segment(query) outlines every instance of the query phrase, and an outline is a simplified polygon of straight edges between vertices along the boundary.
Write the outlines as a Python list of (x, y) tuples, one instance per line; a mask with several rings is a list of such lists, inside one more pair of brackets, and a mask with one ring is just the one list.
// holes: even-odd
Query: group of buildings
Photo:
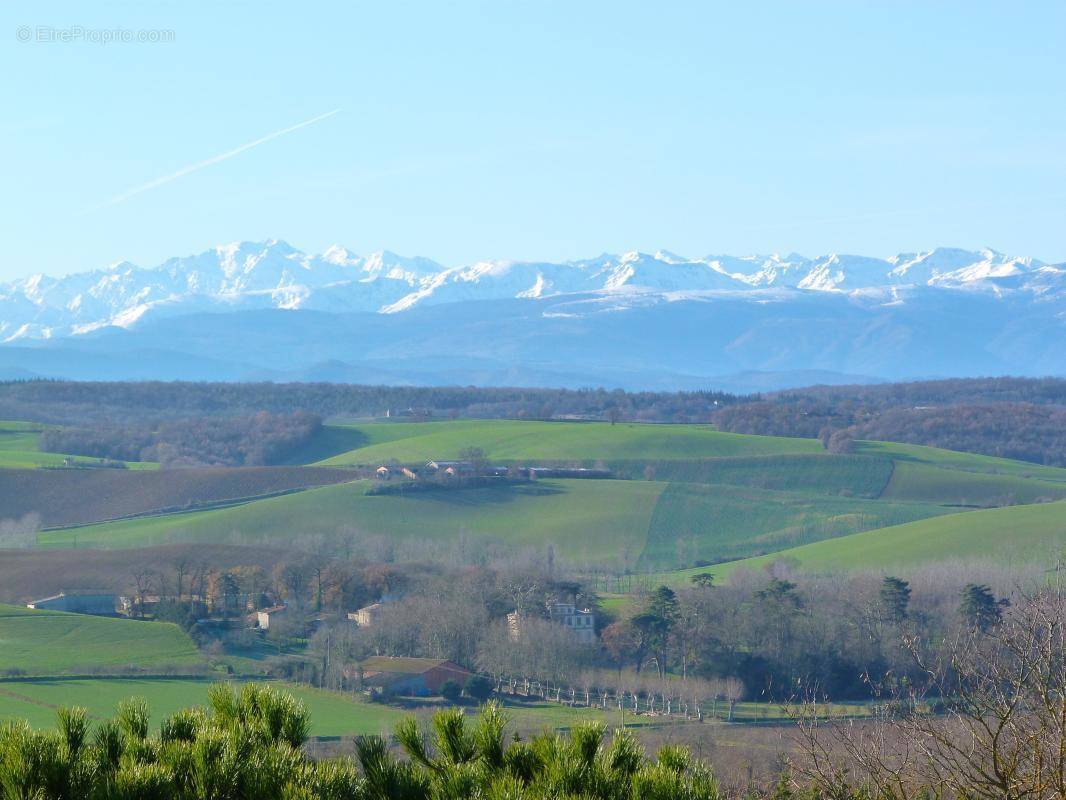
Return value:
[[(427, 696), (440, 694), (446, 683), (453, 683), (463, 688), (474, 675), (468, 670), (448, 660), (381, 656), (375, 656), (345, 668), (345, 677), (366, 691), (384, 696)], [(104, 616), (115, 616), (138, 608), (141, 601), (100, 590), (68, 590), (27, 604), (28, 608)], [(547, 619), (565, 628), (581, 643), (591, 645), (596, 644), (595, 613), (587, 608), (579, 608), (574, 603), (556, 602), (547, 607)], [(361, 628), (371, 629), (383, 622), (383, 612), (393, 599), (387, 595), (379, 601), (346, 614), (347, 620)], [(248, 615), (248, 624), (262, 631), (269, 631), (293, 612), (286, 604), (280, 604), (257, 610)], [(517, 610), (506, 616), (510, 637), (521, 640), (524, 624), (535, 616)]]
[(464, 460), (431, 460), (421, 467), (397, 464), (382, 464), (375, 469), (375, 476), (380, 480), (390, 480), (394, 478), (405, 478), (413, 480), (428, 477), (510, 477), (527, 479), (548, 478), (583, 478), (604, 479), (613, 477), (610, 469), (593, 468), (546, 466), (520, 466), (480, 465)]

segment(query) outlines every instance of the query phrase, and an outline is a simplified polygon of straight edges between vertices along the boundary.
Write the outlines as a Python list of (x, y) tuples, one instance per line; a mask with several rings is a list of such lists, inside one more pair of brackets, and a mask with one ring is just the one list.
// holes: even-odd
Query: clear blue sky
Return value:
[[(363, 253), (382, 248), (456, 264), (480, 258), (568, 259), (633, 249), (667, 249), (684, 254), (836, 251), (879, 255), (943, 245), (991, 248), (1066, 261), (1066, 2), (812, 2), (745, 3), (506, 0), (449, 3), (132, 0), (60, 3), (6, 2), (0, 10), (1, 279), (95, 268), (126, 258), (146, 266), (223, 242), (277, 237), (314, 252), (336, 242)], [(18, 42), (19, 33), (40, 27), (174, 31), (167, 43)], [(341, 112), (134, 194), (130, 191), (335, 109)]]

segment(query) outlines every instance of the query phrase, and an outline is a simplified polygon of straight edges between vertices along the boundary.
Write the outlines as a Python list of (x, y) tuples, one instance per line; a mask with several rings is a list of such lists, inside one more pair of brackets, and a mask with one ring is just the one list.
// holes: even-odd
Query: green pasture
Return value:
[(967, 471), (902, 460), (897, 462), (890, 481), (881, 495), (882, 499), (940, 503), (944, 505), (986, 507), (1033, 503), (1066, 498), (1066, 483), (1034, 477), (1027, 478), (1012, 474), (992, 474)]
[(1066, 552), (1066, 501), (956, 513), (804, 545), (759, 557), (740, 560), (710, 567), (681, 570), (649, 576), (649, 580), (681, 586), (689, 583), (691, 576), (700, 572), (710, 572), (721, 579), (738, 568), (759, 569), (777, 560), (785, 560), (806, 572), (828, 572), (906, 570), (939, 563), (972, 560), (994, 561), (1002, 565), (1055, 564)]
[[(12, 468), (21, 469), (64, 466), (66, 459), (72, 459), (76, 464), (91, 465), (99, 459), (55, 453), (43, 452), (38, 449), (40, 434), (44, 427), (38, 424), (20, 421), (0, 421), (0, 468)], [(156, 463), (142, 462), (125, 462), (128, 469), (151, 469), (159, 467)]]
[(893, 474), (893, 463), (890, 459), (871, 456), (828, 454), (824, 453), (784, 454), (762, 456), (741, 456), (724, 458), (653, 460), (613, 460), (606, 463), (618, 477), (664, 481), (745, 486), (759, 489), (776, 490), (866, 498), (879, 498)]
[(950, 512), (947, 508), (931, 503), (905, 503), (835, 497), (817, 493), (775, 492), (748, 487), (681, 483), (672, 483), (661, 493), (652, 518), (645, 547), (638, 566), (647, 570), (702, 560), (716, 562), (769, 553), (798, 545), (904, 523)]
[(505, 543), (511, 546), (539, 548), (552, 543), (560, 553), (575, 558), (608, 559), (628, 549), (634, 562), (645, 544), (651, 516), (664, 484), (632, 481), (544, 480), (522, 485), (421, 492), (404, 495), (366, 495), (367, 482), (333, 485), (220, 509), (134, 519), (42, 532), (37, 539), (42, 546), (134, 547), (180, 541), (227, 542), (235, 533), (248, 540), (282, 543), (303, 534), (334, 535), (348, 530), (374, 535), (448, 540), (462, 535)]
[(465, 448), (481, 448), (489, 458), (508, 461), (533, 460), (685, 459), (790, 453), (817, 453), (823, 449), (816, 440), (723, 433), (708, 425), (621, 424), (504, 420), (459, 420), (444, 422), (412, 423), (372, 423), (348, 426), (366, 436), (366, 444), (322, 461), (320, 465), (371, 465), (391, 462), (416, 463), (429, 460), (456, 459)]
[[(37, 727), (51, 727), (55, 720), (55, 709), (64, 706), (83, 706), (94, 719), (103, 719), (112, 716), (121, 700), (131, 697), (142, 697), (148, 701), (152, 714), (152, 725), (158, 725), (162, 719), (181, 709), (206, 703), (208, 690), (214, 680), (194, 678), (134, 678), (44, 679), (29, 681), (0, 681), (0, 719), (25, 719)], [(313, 736), (341, 736), (389, 732), (404, 714), (400, 709), (360, 701), (351, 695), (280, 682), (279, 687), (291, 693), (304, 703), (311, 714)]]
[(862, 441), (854, 443), (856, 454), (880, 456), (902, 462), (917, 462), (943, 468), (1024, 478), (1037, 478), (1047, 481), (1066, 483), (1066, 469), (1041, 465), (1023, 461), (949, 450), (926, 446), (889, 442)]
[(193, 642), (178, 626), (168, 623), (140, 621), (47, 611), (0, 605), (0, 671), (19, 669), (28, 674), (43, 674), (54, 675), (99, 667), (144, 666), (200, 663), (201, 659)]

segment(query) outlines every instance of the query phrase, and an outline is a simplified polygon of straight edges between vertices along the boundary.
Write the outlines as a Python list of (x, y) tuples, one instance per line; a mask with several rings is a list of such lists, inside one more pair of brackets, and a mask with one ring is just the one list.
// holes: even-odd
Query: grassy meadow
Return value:
[(459, 420), (447, 422), (406, 423), (372, 423), (348, 426), (367, 437), (360, 446), (318, 462), (326, 466), (349, 465), (372, 465), (391, 462), (416, 463), (434, 459), (457, 459), (464, 448), (475, 447), (482, 449), (488, 458), (504, 461), (526, 460), (575, 461), (625, 459), (687, 459), (822, 452), (821, 444), (814, 440), (723, 433), (708, 425), (688, 425), (582, 422), (552, 422), (505, 420)]
[[(35, 727), (50, 727), (54, 724), (56, 707), (73, 705), (84, 707), (94, 719), (103, 719), (112, 716), (118, 704), (127, 697), (143, 697), (149, 702), (153, 726), (180, 709), (206, 703), (208, 689), (215, 680), (208, 678), (106, 678), (69, 679), (57, 678), (28, 681), (0, 681), (0, 719), (26, 719)], [(353, 696), (279, 681), (280, 686), (303, 702), (311, 713), (313, 735), (331, 737), (389, 732), (404, 714), (401, 710), (384, 705), (361, 702)]]
[(100, 667), (190, 665), (200, 663), (200, 655), (192, 641), (178, 626), (168, 623), (146, 622), (49, 611), (41, 611), (15, 606), (0, 606), (0, 672), (17, 669), (29, 674), (54, 675)]
[(1012, 474), (995, 474), (966, 471), (910, 461), (897, 461), (891, 478), (881, 495), (881, 499), (933, 502), (945, 505), (983, 507), (1032, 503), (1066, 499), (1066, 483), (1042, 478), (1027, 478)]
[(323, 487), (216, 510), (133, 519), (41, 533), (37, 539), (44, 546), (132, 547), (178, 541), (227, 541), (233, 534), (262, 543), (283, 543), (299, 534), (334, 535), (347, 529), (373, 535), (449, 540), (463, 533), (471, 537), (494, 540), (520, 547), (540, 548), (550, 543), (573, 558), (606, 558), (628, 546), (635, 559), (644, 546), (651, 517), (664, 484), (649, 482), (571, 480), (545, 480), (525, 485), (420, 492), (407, 495), (367, 495), (368, 481)]
[[(40, 436), (44, 427), (38, 424), (20, 421), (0, 421), (0, 468), (13, 469), (34, 469), (48, 467), (63, 467), (67, 459), (72, 459), (75, 463), (92, 464), (99, 459), (57, 453), (43, 452), (38, 449)], [(147, 462), (125, 462), (127, 469), (157, 469), (159, 464)]]
[[(892, 530), (965, 510), (1066, 500), (1066, 470), (1004, 459), (888, 442), (858, 442), (852, 455), (829, 454), (814, 440), (723, 433), (708, 425), (689, 425), (508, 420), (454, 420), (426, 422), (357, 422), (325, 425), (316, 437), (290, 456), (292, 467), (178, 470), (152, 476), (115, 470), (13, 470), (0, 485), (0, 505), (15, 520), (39, 507), (46, 509), (36, 543), (41, 547), (123, 549), (187, 542), (244, 543), (284, 547), (300, 535), (364, 535), (447, 542), (462, 537), (512, 548), (539, 550), (551, 545), (562, 558), (653, 571), (799, 552), (814, 565), (839, 563), (828, 556), (857, 534)], [(489, 459), (513, 463), (556, 463), (608, 466), (617, 480), (543, 480), (527, 484), (368, 495), (371, 483), (344, 471), (312, 468), (308, 464), (346, 466), (456, 458), (467, 447), (480, 447)], [(0, 422), (0, 465), (54, 465), (65, 456), (36, 451), (41, 426), (22, 422)], [(921, 558), (965, 557), (975, 552), (956, 536), (947, 536), (937, 548), (926, 542)]]
[[(300, 535), (367, 535), (448, 542), (462, 536), (518, 549), (541, 549), (551, 544), (562, 558), (648, 570), (677, 569), (696, 563), (755, 558), (947, 515), (966, 509), (1066, 499), (1066, 470), (989, 457), (893, 443), (859, 442), (853, 455), (827, 454), (818, 441), (722, 433), (709, 426), (482, 420), (430, 422), (370, 422), (328, 426), (297, 455), (313, 463), (352, 466), (458, 457), (465, 447), (480, 447), (492, 460), (609, 466), (617, 480), (544, 480), (526, 484), (373, 495), (366, 480), (316, 487), (265, 498), (240, 498), (216, 507), (47, 529), (36, 537), (43, 547), (133, 548), (180, 542), (245, 542), (284, 546)], [(234, 470), (175, 471), (166, 488), (187, 484), (202, 502), (236, 493), (210, 481), (237, 481)], [(84, 512), (93, 504), (72, 494), (69, 502)], [(301, 467), (293, 466), (285, 480), (298, 487)], [(970, 551), (943, 547), (942, 556), (963, 557)], [(116, 479), (133, 485), (135, 475)], [(141, 505), (163, 502), (154, 495)]]
[(932, 503), (889, 502), (828, 496), (816, 493), (770, 491), (748, 487), (682, 483), (670, 483), (663, 492), (655, 508), (639, 567), (652, 570), (673, 563), (691, 563), (698, 560), (722, 561), (781, 550), (801, 544), (889, 526), (947, 513), (951, 510)]
[(1066, 554), (1066, 502), (1014, 506), (954, 513), (877, 530), (864, 532), (781, 550), (764, 556), (739, 560), (704, 568), (693, 568), (658, 574), (651, 578), (673, 585), (686, 585), (693, 574), (710, 572), (720, 579), (739, 568), (758, 569), (781, 558), (804, 572), (829, 572), (905, 570), (937, 563), (968, 560), (991, 561), (1006, 566), (1013, 564), (1053, 564)]
[(613, 460), (605, 462), (618, 476), (636, 480), (649, 479), (670, 482), (734, 485), (760, 489), (875, 499), (881, 496), (893, 475), (894, 462), (887, 458), (857, 455), (838, 455), (822, 452), (811, 454), (787, 454), (764, 456), (740, 456), (724, 458), (656, 460)]

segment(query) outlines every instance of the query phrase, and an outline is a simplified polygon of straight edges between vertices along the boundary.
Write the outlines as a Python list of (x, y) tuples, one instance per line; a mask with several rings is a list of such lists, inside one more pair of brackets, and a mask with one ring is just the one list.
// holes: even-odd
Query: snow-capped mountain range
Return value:
[(361, 257), (337, 245), (316, 256), (304, 253), (281, 240), (220, 246), (192, 256), (172, 258), (152, 269), (123, 262), (103, 269), (56, 278), (39, 275), (0, 286), (0, 341), (11, 343), (83, 335), (109, 328), (135, 329), (147, 321), (203, 312), (298, 309), (333, 313), (366, 312), (397, 315), (433, 305), (470, 301), (564, 298), (573, 294), (575, 303), (545, 307), (544, 314), (574, 315), (639, 307), (659, 302), (731, 300), (776, 301), (822, 292), (873, 307), (905, 303), (917, 294), (937, 293), (947, 305), (960, 291), (1053, 305), (1066, 315), (1066, 264), (1048, 264), (1029, 257), (1008, 256), (991, 250), (972, 251), (947, 248), (883, 258), (836, 254), (811, 259), (799, 255), (682, 257), (665, 251), (648, 254), (635, 252), (560, 263), (488, 260), (449, 269), (429, 259), (404, 257), (385, 251)]

